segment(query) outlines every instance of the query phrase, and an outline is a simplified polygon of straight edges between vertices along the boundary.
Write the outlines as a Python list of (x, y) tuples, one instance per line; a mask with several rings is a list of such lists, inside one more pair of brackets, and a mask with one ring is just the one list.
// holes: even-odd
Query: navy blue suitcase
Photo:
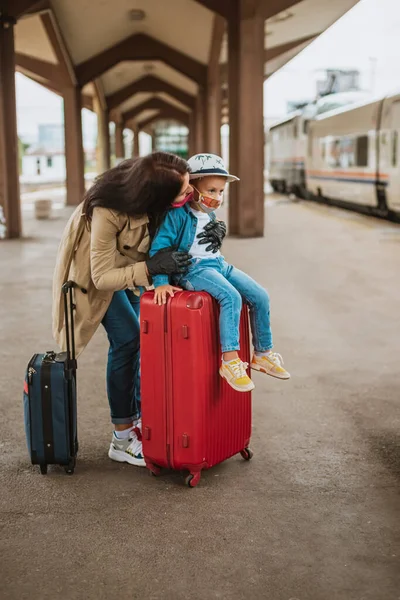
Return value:
[(43, 354), (34, 354), (28, 364), (25, 377), (23, 398), (24, 404), (24, 415), (27, 444), (32, 464), (39, 465), (41, 474), (47, 474), (47, 465), (52, 464), (64, 466), (66, 473), (73, 474), (78, 450), (77, 426), (76, 377), (77, 362), (75, 355), (74, 324), (73, 282), (67, 281), (63, 287), (67, 348), (67, 352), (57, 353), (50, 351)]

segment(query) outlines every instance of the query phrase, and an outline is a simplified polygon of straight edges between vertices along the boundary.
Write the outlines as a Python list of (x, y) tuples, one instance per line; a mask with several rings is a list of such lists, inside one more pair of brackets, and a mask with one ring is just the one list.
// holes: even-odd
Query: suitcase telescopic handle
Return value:
[[(72, 291), (75, 285), (74, 281), (68, 281), (63, 284), (62, 289), (64, 300), (64, 306), (65, 322), (66, 334), (67, 356), (69, 371), (77, 370), (74, 329), (74, 312), (73, 293)], [(67, 301), (67, 297), (69, 297), (69, 302)]]

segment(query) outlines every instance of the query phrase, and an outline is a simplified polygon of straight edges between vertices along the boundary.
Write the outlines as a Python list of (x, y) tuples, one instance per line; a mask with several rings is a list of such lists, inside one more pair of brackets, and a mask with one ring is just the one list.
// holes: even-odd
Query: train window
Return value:
[(321, 141), (320, 139), (321, 157), (322, 161), (325, 162), (326, 156), (326, 143), (324, 139), (322, 139)]
[(350, 137), (344, 137), (340, 139), (338, 151), (339, 153), (337, 166), (343, 168), (347, 168), (354, 167), (356, 163), (355, 158), (355, 142), (354, 138)]
[(340, 166), (340, 140), (336, 139), (332, 139), (328, 142), (327, 155), (327, 163), (330, 167), (335, 168)]
[(364, 167), (368, 166), (368, 136), (361, 136), (357, 138), (356, 143), (357, 149), (356, 153), (357, 159), (357, 166)]
[(398, 132), (399, 131), (395, 130), (392, 133), (392, 159), (391, 157), (392, 166), (395, 167), (397, 166), (398, 156)]

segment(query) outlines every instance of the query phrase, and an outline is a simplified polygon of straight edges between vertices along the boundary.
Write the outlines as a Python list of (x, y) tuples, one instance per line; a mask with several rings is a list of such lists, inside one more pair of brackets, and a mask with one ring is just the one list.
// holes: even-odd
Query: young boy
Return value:
[(270, 324), (269, 296), (265, 290), (249, 276), (227, 263), (221, 253), (205, 246), (201, 234), (208, 223), (216, 218), (214, 212), (222, 203), (225, 184), (239, 179), (227, 171), (221, 158), (211, 154), (197, 154), (188, 160), (191, 169), (190, 180), (193, 192), (187, 203), (171, 209), (155, 236), (150, 251), (150, 257), (161, 249), (172, 246), (178, 246), (178, 250), (191, 252), (192, 263), (187, 273), (173, 278), (173, 283), (181, 287), (171, 286), (167, 275), (158, 275), (153, 278), (155, 288), (155, 303), (160, 304), (166, 303), (167, 295), (173, 296), (174, 292), (182, 288), (193, 291), (206, 291), (220, 303), (220, 335), (222, 355), (220, 374), (234, 390), (244, 392), (254, 389), (254, 385), (246, 372), (247, 364), (241, 361), (239, 354), (239, 328), (242, 300), (249, 305), (254, 354), (251, 363), (251, 368), (280, 379), (289, 379), (290, 375), (283, 367), (282, 357), (272, 351), (272, 336)]

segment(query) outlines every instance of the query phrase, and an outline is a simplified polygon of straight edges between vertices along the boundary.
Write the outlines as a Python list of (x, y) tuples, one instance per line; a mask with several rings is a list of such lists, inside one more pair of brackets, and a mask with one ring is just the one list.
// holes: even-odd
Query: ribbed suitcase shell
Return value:
[[(69, 465), (74, 466), (77, 448), (76, 372), (70, 382), (67, 377), (66, 353), (54, 354), (53, 360), (44, 360), (45, 354), (35, 354), (29, 363), (25, 377), (25, 381), (23, 397), (24, 403), (24, 416), (27, 444), (32, 464), (39, 464), (44, 468), (47, 464)], [(42, 389), (44, 364), (48, 367), (49, 386), (51, 390), (50, 404), (51, 408), (49, 416), (51, 424), (51, 439), (46, 439), (46, 434), (43, 423), (43, 396)], [(50, 463), (46, 458), (46, 448), (50, 441), (53, 447), (53, 459)]]
[[(141, 325), (141, 382), (143, 449), (148, 468), (158, 475), (158, 466), (181, 470), (186, 469), (194, 476), (189, 483), (192, 487), (198, 483), (201, 470), (208, 468), (246, 449), (251, 435), (251, 392), (240, 393), (233, 390), (219, 375), (221, 356), (218, 327), (218, 303), (206, 292), (179, 292), (163, 306), (154, 305), (154, 294), (150, 292), (144, 294), (141, 301), (140, 317)], [(250, 362), (248, 311), (246, 306), (242, 312), (240, 331), (241, 348), (240, 355), (245, 362)], [(243, 456), (248, 459), (252, 456), (245, 452)]]

